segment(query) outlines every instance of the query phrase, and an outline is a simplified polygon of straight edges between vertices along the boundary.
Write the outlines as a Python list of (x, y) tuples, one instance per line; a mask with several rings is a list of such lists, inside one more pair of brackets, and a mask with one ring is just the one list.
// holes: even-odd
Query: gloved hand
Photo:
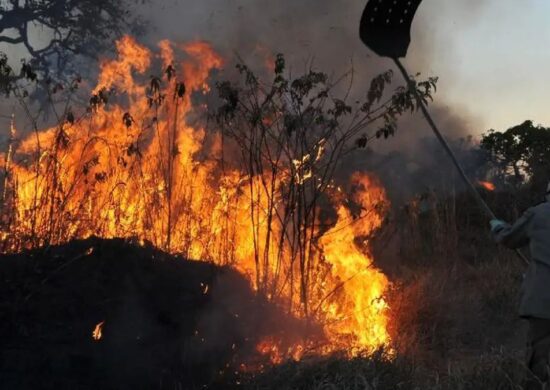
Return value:
[(506, 222), (503, 221), (498, 219), (494, 219), (490, 221), (491, 231), (494, 232), (498, 230), (505, 225), (506, 225)]

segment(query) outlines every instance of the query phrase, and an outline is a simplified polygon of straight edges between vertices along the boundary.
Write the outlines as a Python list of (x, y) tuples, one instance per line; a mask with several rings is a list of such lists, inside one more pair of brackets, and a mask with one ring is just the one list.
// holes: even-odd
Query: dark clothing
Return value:
[(536, 389), (542, 389), (542, 383), (546, 383), (550, 377), (550, 320), (543, 319), (531, 318), (529, 321), (529, 331), (527, 341), (527, 346), (526, 363), (528, 367), (541, 383), (537, 381), (531, 381), (529, 388)]
[(546, 202), (529, 209), (512, 225), (507, 224), (494, 230), (495, 239), (500, 243), (513, 249), (529, 245), (531, 256), (531, 260), (523, 283), (520, 301), (519, 316), (526, 318), (533, 318), (550, 319), (550, 203)]
[(527, 366), (537, 378), (529, 381), (527, 389), (547, 389), (550, 376), (550, 203), (547, 202), (529, 209), (512, 225), (506, 224), (496, 227), (493, 232), (496, 240), (506, 246), (514, 249), (529, 245), (531, 260), (524, 279), (521, 292), (519, 311), (521, 317), (528, 319), (529, 323), (529, 332), (527, 342)]

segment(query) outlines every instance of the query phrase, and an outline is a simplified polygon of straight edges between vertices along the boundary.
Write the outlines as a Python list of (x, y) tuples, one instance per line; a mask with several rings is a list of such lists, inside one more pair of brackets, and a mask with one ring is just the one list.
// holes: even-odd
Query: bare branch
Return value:
[[(96, 53), (111, 49), (111, 42), (119, 37), (126, 31), (136, 25), (141, 25), (140, 19), (130, 13), (132, 0), (115, 1), (111, 0), (67, 0), (63, 1), (53, 0), (30, 1), (10, 0), (0, 4), (0, 42), (12, 45), (23, 45), (29, 53), (36, 67), (35, 71), (44, 74), (55, 72), (59, 74), (64, 71), (69, 75), (75, 73), (70, 68), (70, 54), (96, 57)], [(38, 26), (46, 27), (52, 32), (45, 47), (37, 48), (33, 46), (28, 23)], [(9, 30), (15, 30), (20, 35), (15, 37), (5, 32)], [(50, 69), (53, 65), (64, 69)]]
[(16, 38), (3, 36), (0, 36), (0, 42), (5, 43), (12, 44), (16, 44), (23, 43), (24, 39), (20, 36)]

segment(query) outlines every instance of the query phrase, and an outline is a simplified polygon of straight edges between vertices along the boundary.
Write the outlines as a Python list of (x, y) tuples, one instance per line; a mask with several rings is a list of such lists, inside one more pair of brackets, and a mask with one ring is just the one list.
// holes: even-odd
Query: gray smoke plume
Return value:
[[(353, 66), (354, 72), (353, 95), (360, 97), (366, 93), (372, 77), (394, 66), (391, 60), (379, 57), (363, 46), (358, 35), (359, 21), (367, 0), (282, 0), (278, 1), (258, 0), (238, 0), (182, 1), (174, 0), (159, 7), (153, 3), (144, 7), (153, 27), (147, 38), (150, 44), (165, 38), (177, 41), (199, 39), (208, 41), (231, 62), (236, 53), (248, 63), (261, 65), (266, 53), (284, 53), (289, 69), (296, 75), (305, 71), (311, 63), (315, 69), (334, 75), (342, 75)], [(403, 199), (426, 188), (441, 185), (432, 173), (452, 169), (440, 154), (439, 145), (430, 141), (432, 134), (421, 115), (406, 115), (402, 120), (396, 137), (374, 143), (371, 152), (356, 156), (339, 174), (345, 177), (350, 169), (376, 171), (383, 178), (394, 200)], [(447, 55), (453, 51), (453, 42), (442, 42), (433, 32), (453, 28), (444, 25), (450, 16), (462, 24), (475, 22), (475, 15), (491, 0), (454, 2), (433, 0), (425, 0), (420, 6), (413, 25), (411, 46), (405, 62), (411, 74), (421, 73), (420, 78), (439, 75), (431, 74), (433, 58)], [(453, 140), (480, 132), (475, 119), (448, 106), (437, 95), (429, 110), (446, 135)], [(392, 156), (393, 165), (408, 167), (407, 169), (387, 168), (387, 156)], [(403, 84), (400, 75), (395, 71), (393, 88)], [(440, 86), (452, 85), (453, 80), (441, 79)], [(414, 172), (423, 172), (420, 183), (415, 177)], [(449, 177), (450, 171), (439, 176)], [(400, 164), (394, 163), (397, 155)]]
[[(149, 32), (139, 40), (153, 47), (159, 40), (166, 39), (181, 42), (198, 39), (207, 41), (226, 58), (228, 68), (235, 63), (237, 55), (259, 72), (268, 56), (283, 52), (287, 61), (287, 67), (295, 76), (305, 72), (309, 66), (337, 77), (354, 68), (352, 96), (360, 98), (366, 94), (372, 77), (394, 67), (391, 60), (379, 57), (363, 46), (358, 35), (359, 21), (367, 0), (207, 0), (182, 0), (160, 1), (145, 1), (135, 11), (148, 20)], [(458, 21), (457, 34), (466, 23), (476, 22), (474, 16), (487, 4), (495, 0), (468, 0), (459, 2), (435, 0), (424, 0), (419, 9), (413, 25), (412, 40), (408, 56), (404, 61), (411, 73), (422, 72), (421, 78), (440, 75), (434, 72), (433, 65), (435, 59), (448, 55), (453, 49), (453, 41), (443, 42), (433, 32), (455, 28), (445, 25), (449, 20)], [(377, 154), (386, 155), (397, 151), (407, 161), (405, 165), (425, 168), (434, 165), (424, 157), (437, 152), (426, 148), (427, 143), (422, 140), (433, 136), (421, 116), (404, 116), (396, 137), (377, 142), (371, 146)], [(453, 139), (480, 132), (476, 119), (447, 106), (441, 96), (437, 94), (430, 110), (446, 135)], [(373, 157), (357, 156), (351, 166), (358, 170), (376, 170), (374, 166), (365, 162)], [(418, 189), (414, 186), (392, 184), (390, 179), (389, 188), (399, 188), (398, 194), (415, 193)], [(440, 78), (440, 90), (452, 85), (453, 79)], [(395, 73), (393, 88), (403, 84), (399, 74)], [(1, 105), (7, 113), (14, 109), (2, 101)], [(2, 126), (7, 127), (6, 119), (2, 119)], [(92, 79), (94, 75), (82, 75)]]

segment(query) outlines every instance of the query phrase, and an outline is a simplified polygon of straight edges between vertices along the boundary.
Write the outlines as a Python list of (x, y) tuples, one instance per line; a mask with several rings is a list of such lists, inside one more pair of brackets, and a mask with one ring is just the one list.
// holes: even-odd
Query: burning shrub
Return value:
[[(341, 348), (351, 355), (374, 350), (389, 343), (384, 292), (389, 283), (385, 275), (374, 267), (367, 240), (381, 224), (388, 205), (384, 191), (375, 178), (356, 173), (351, 179), (354, 189), (348, 197), (332, 180), (336, 168), (348, 154), (394, 126), (397, 116), (416, 106), (410, 90), (398, 88), (392, 96), (385, 96), (385, 88), (391, 81), (391, 72), (384, 73), (371, 87), (366, 100), (353, 106), (335, 96), (338, 84), (323, 73), (312, 70), (294, 80), (286, 77), (284, 57), (276, 57), (273, 80), (265, 85), (245, 64), (238, 65), (242, 83), (219, 82), (216, 89), (223, 103), (216, 110), (202, 103), (210, 94), (211, 71), (222, 68), (224, 61), (205, 41), (178, 45), (163, 40), (158, 57), (128, 36), (117, 41), (118, 58), (102, 62), (100, 77), (87, 107), (80, 115), (68, 103), (56, 126), (41, 131), (33, 121), (34, 134), (26, 138), (5, 159), (7, 175), (1, 232), (4, 252), (51, 245), (96, 235), (104, 238), (129, 237), (184, 256), (232, 266), (250, 279), (255, 289), (294, 316), (322, 324), (327, 341), (320, 344), (305, 334), (302, 341), (288, 347), (276, 336), (264, 350), (277, 362), (283, 357), (298, 358), (311, 351), (324, 354)], [(160, 62), (163, 76), (144, 77), (155, 62)], [(418, 84), (423, 97), (429, 97), (431, 89)], [(73, 101), (76, 88), (67, 88), (69, 102)], [(207, 120), (214, 110), (215, 125)]]

